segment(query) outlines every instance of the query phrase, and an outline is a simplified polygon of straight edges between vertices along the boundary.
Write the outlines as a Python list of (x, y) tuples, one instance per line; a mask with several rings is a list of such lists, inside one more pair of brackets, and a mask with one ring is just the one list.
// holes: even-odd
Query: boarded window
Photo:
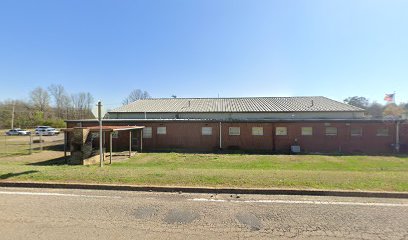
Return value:
[(389, 136), (389, 129), (387, 128), (380, 128), (378, 129), (377, 130), (377, 134), (375, 135), (380, 136)]
[(240, 135), (240, 127), (229, 127), (229, 135)]
[(157, 134), (160, 135), (165, 135), (166, 133), (166, 127), (157, 127)]
[(302, 127), (301, 130), (301, 135), (306, 136), (312, 136), (313, 134), (313, 128), (311, 127)]
[(355, 128), (351, 128), (351, 136), (362, 136), (362, 128), (360, 127), (353, 127)]
[(262, 136), (263, 134), (263, 127), (252, 127), (252, 135), (258, 136)]
[(279, 136), (283, 136), (287, 135), (287, 127), (276, 127), (276, 135)]
[(143, 129), (143, 138), (152, 138), (152, 127), (146, 127), (144, 128)]
[(325, 130), (325, 135), (328, 136), (336, 136), (337, 134), (337, 128), (335, 127), (326, 127)]
[(202, 135), (212, 135), (212, 127), (202, 127)]

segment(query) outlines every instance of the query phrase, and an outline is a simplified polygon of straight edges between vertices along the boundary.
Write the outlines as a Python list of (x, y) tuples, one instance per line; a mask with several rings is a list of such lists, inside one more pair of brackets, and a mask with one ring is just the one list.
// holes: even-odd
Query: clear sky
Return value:
[(306, 0), (302, 1), (290, 0), (246, 0), (79, 0), (1, 0), (0, 5), (0, 100), (27, 98), (29, 92), (37, 86), (47, 87), (51, 84), (62, 84), (70, 93), (88, 91), (112, 107), (118, 104), (135, 88), (146, 90), (154, 97), (170, 97), (173, 93), (180, 97), (229, 97), (254, 96), (302, 96), (323, 95), (337, 100), (356, 95), (383, 103), (384, 93), (397, 92), (397, 102), (408, 100), (408, 1), (386, 0)]

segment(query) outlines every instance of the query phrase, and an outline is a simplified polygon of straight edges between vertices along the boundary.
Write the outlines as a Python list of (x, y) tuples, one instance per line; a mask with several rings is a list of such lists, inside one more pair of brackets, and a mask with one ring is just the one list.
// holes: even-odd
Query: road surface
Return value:
[(408, 239), (408, 199), (387, 199), (296, 196), (232, 195), (193, 194), (113, 191), (46, 189), (0, 188), (0, 239), (168, 239), (336, 239)]

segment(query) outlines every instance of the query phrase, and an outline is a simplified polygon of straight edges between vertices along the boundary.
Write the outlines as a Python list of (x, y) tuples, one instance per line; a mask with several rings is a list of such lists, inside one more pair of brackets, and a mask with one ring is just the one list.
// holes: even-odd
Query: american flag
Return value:
[(391, 94), (385, 94), (384, 100), (388, 102), (393, 102), (394, 101), (395, 93)]

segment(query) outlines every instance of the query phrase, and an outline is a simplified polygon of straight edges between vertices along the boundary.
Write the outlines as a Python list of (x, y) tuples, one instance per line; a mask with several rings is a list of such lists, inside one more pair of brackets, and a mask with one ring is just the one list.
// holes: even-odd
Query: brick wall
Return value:
[[(302, 151), (309, 152), (324, 152), (363, 153), (375, 154), (382, 153), (391, 153), (395, 150), (392, 145), (395, 144), (395, 123), (371, 122), (366, 122), (350, 123), (339, 121), (330, 121), (329, 123), (319, 122), (312, 122), (246, 123), (241, 122), (233, 123), (222, 123), (222, 145), (223, 149), (233, 148), (233, 149), (256, 150), (272, 152), (289, 152), (291, 145), (296, 143), (300, 145)], [(113, 126), (124, 125), (133, 125), (152, 127), (152, 138), (143, 138), (143, 149), (148, 150), (153, 150), (179, 148), (188, 149), (192, 151), (212, 151), (219, 148), (219, 123), (215, 122), (174, 122), (170, 121), (156, 122), (130, 122), (109, 122), (104, 124)], [(129, 132), (120, 132), (118, 138), (113, 140), (114, 149), (128, 149), (129, 143)], [(402, 151), (408, 151), (408, 124), (401, 124), (400, 138)], [(313, 127), (313, 136), (301, 136), (301, 127)], [(337, 127), (337, 136), (327, 136), (325, 133), (325, 127)], [(276, 136), (275, 131), (276, 127), (287, 127), (287, 136)], [(240, 136), (229, 136), (229, 127), (240, 127)], [(252, 135), (252, 127), (263, 127), (263, 136), (256, 136)], [(203, 136), (201, 132), (201, 127), (212, 127), (212, 135), (208, 136)], [(358, 128), (362, 128), (362, 136), (350, 136), (351, 128)], [(377, 128), (388, 128), (389, 136), (377, 136)], [(166, 127), (167, 133), (164, 135), (157, 135), (157, 127)], [(97, 125), (96, 123), (84, 122), (82, 126), (93, 126)], [(139, 131), (133, 131), (132, 134), (136, 134), (135, 139), (140, 139)], [(139, 143), (138, 140), (133, 142), (133, 146), (137, 147)], [(76, 125), (70, 122), (67, 127), (72, 127)]]

